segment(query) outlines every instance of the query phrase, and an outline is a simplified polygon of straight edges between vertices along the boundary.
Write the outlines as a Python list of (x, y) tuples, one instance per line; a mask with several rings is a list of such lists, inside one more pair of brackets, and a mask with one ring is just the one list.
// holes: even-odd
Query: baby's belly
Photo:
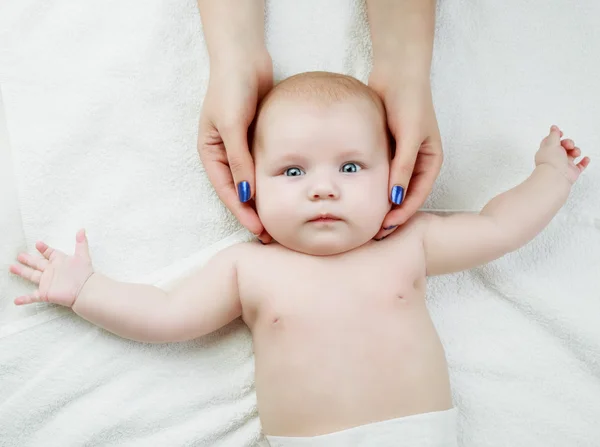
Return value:
[(265, 312), (255, 323), (253, 330), (256, 370), (256, 387), (259, 411), (264, 432), (271, 435), (288, 436), (312, 436), (333, 432), (368, 423), (414, 414), (448, 409), (452, 407), (445, 354), (426, 308), (423, 297), (398, 298), (361, 300), (330, 305), (318, 301), (295, 312)]

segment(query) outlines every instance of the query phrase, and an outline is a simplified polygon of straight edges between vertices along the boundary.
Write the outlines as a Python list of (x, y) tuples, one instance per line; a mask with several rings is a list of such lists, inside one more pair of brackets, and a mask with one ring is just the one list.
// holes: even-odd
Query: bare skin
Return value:
[[(257, 208), (267, 231), (282, 243), (265, 246), (253, 243), (235, 245), (219, 252), (204, 266), (169, 292), (144, 284), (131, 284), (113, 280), (93, 270), (87, 238), (83, 230), (77, 232), (75, 254), (70, 256), (39, 241), (36, 245), (42, 259), (23, 253), (9, 270), (39, 286), (32, 294), (15, 298), (16, 305), (47, 301), (69, 307), (81, 317), (120, 336), (134, 340), (157, 343), (190, 340), (212, 332), (241, 316), (253, 333), (258, 409), (265, 434), (285, 436), (313, 436), (407, 415), (445, 410), (452, 406), (445, 354), (425, 305), (426, 276), (456, 272), (485, 264), (521, 247), (541, 232), (565, 203), (572, 186), (589, 164), (571, 139), (561, 140), (562, 132), (554, 125), (535, 155), (536, 168), (524, 182), (492, 199), (478, 214), (460, 214), (444, 217), (418, 212), (407, 223), (381, 242), (372, 241), (390, 208), (387, 198), (389, 159), (385, 144), (381, 107), (377, 107), (361, 87), (345, 78), (332, 83), (330, 76), (314, 75), (308, 78), (313, 97), (302, 91), (303, 77), (262, 115), (263, 129), (256, 152)], [(341, 99), (314, 103), (336, 85)]]
[[(263, 97), (273, 84), (273, 66), (264, 41), (264, 16), (265, 8), (263, 0), (197, 0), (210, 60), (210, 79), (200, 119), (198, 145), (198, 150), (209, 178), (219, 196), (227, 207), (246, 228), (260, 237), (261, 242), (269, 243), (272, 239), (249, 201), (255, 195), (256, 189), (254, 168), (247, 141), (248, 128), (255, 115), (257, 101)], [(441, 139), (433, 104), (430, 81), (430, 72), (435, 24), (436, 1), (432, 0), (367, 0), (366, 4), (373, 51), (373, 67), (369, 76), (369, 85), (381, 98), (385, 106), (390, 131), (396, 142), (399, 156), (392, 163), (387, 194), (391, 194), (395, 186), (401, 186), (407, 194), (395, 197), (395, 206), (391, 208), (375, 238), (381, 239), (409, 219), (425, 201), (439, 173), (443, 158)], [(240, 192), (239, 185), (247, 182), (248, 196)]]
[[(205, 312), (217, 317), (214, 330), (240, 314), (252, 333), (255, 358), (255, 376), (259, 415), (265, 434), (284, 436), (311, 436), (333, 432), (368, 423), (414, 414), (448, 409), (452, 407), (448, 374), (444, 351), (425, 305), (426, 268), (423, 244), (424, 215), (418, 213), (409, 223), (381, 242), (371, 241), (348, 253), (319, 257), (296, 252), (276, 244), (263, 246), (255, 242), (237, 245), (224, 251), (220, 258), (236, 262), (216, 262), (217, 268), (182, 285), (176, 293), (198, 297), (199, 287), (206, 291), (206, 298), (216, 291), (207, 282), (207, 276), (217, 275), (221, 281), (228, 277), (228, 267), (233, 264), (237, 282), (231, 283), (236, 304), (209, 311), (205, 299), (202, 309), (187, 308), (188, 313)], [(71, 307), (79, 314), (114, 332), (117, 316), (144, 315), (138, 308), (153, 304), (146, 285), (119, 284), (92, 271), (85, 233), (79, 231), (75, 256), (67, 256), (41, 242), (36, 245), (45, 256), (41, 260), (22, 253), (18, 260), (34, 269), (15, 265), (10, 271), (40, 284), (40, 290), (31, 296), (17, 298), (16, 303), (50, 300)], [(154, 320), (146, 314), (139, 325), (134, 323), (115, 332), (124, 337), (149, 341), (180, 340), (171, 332), (161, 340), (149, 338), (137, 328)], [(208, 329), (195, 316), (192, 323), (202, 333)], [(171, 315), (162, 308), (159, 313), (163, 326)], [(178, 315), (180, 328), (187, 325)], [(168, 304), (169, 299), (161, 295), (160, 300)], [(101, 294), (102, 310), (96, 301)], [(195, 336), (188, 332), (184, 338)]]
[[(420, 219), (416, 218), (381, 242), (370, 242), (346, 254), (318, 258), (289, 250), (278, 245), (264, 247), (250, 244), (238, 252), (238, 279), (244, 320), (252, 331), (256, 366), (256, 386), (259, 412), (265, 434), (284, 436), (311, 436), (333, 432), (364, 424), (414, 414), (448, 409), (452, 407), (447, 368), (443, 348), (425, 306), (425, 264)], [(260, 264), (256, 263), (257, 254), (261, 257)]]

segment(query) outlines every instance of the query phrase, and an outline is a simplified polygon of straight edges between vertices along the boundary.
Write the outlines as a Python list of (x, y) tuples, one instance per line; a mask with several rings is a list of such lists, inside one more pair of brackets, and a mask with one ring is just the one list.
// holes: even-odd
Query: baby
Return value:
[(265, 228), (277, 243), (264, 246), (256, 242), (235, 245), (219, 252), (202, 269), (168, 293), (154, 286), (117, 282), (93, 270), (84, 230), (77, 232), (75, 253), (72, 257), (39, 241), (36, 246), (43, 258), (21, 253), (10, 271), (39, 285), (35, 293), (14, 299), (17, 305), (43, 301), (71, 307), (78, 315), (122, 337), (143, 342), (163, 343), (188, 340), (203, 336), (241, 316), (253, 335), (257, 403), (263, 430), (271, 446), (321, 445), (326, 446), (456, 446), (456, 410), (452, 402), (445, 354), (425, 304), (426, 277), (465, 270), (491, 261), (519, 248), (536, 236), (551, 220), (565, 202), (573, 185), (590, 161), (587, 157), (576, 163), (581, 151), (554, 125), (537, 150), (533, 174), (521, 184), (491, 200), (479, 214), (457, 214), (445, 217), (420, 212), (382, 241), (373, 240), (391, 206), (388, 186), (391, 154), (384, 108), (379, 98), (367, 86), (350, 77), (327, 73), (304, 73), (280, 82), (261, 103), (252, 135), (256, 175), (256, 209)]

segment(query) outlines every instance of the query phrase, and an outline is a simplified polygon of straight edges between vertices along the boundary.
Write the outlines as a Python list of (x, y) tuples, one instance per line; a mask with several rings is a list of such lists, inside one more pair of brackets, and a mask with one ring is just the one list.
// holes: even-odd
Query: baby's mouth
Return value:
[(334, 215), (330, 214), (321, 214), (316, 216), (309, 220), (309, 222), (310, 222), (331, 223), (339, 221), (343, 220), (342, 219)]

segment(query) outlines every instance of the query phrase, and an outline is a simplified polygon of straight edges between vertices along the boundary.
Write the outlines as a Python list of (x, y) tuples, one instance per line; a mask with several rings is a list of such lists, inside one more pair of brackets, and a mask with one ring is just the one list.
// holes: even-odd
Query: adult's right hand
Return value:
[(262, 242), (267, 242), (270, 237), (264, 232), (264, 228), (256, 212), (249, 203), (255, 192), (254, 164), (249, 150), (248, 139), (248, 129), (256, 113), (257, 104), (271, 88), (273, 84), (273, 73), (271, 56), (265, 51), (261, 54), (236, 54), (226, 58), (222, 58), (215, 64), (211, 63), (209, 84), (202, 108), (199, 127), (198, 152), (209, 178), (219, 197), (242, 225), (260, 238)]

